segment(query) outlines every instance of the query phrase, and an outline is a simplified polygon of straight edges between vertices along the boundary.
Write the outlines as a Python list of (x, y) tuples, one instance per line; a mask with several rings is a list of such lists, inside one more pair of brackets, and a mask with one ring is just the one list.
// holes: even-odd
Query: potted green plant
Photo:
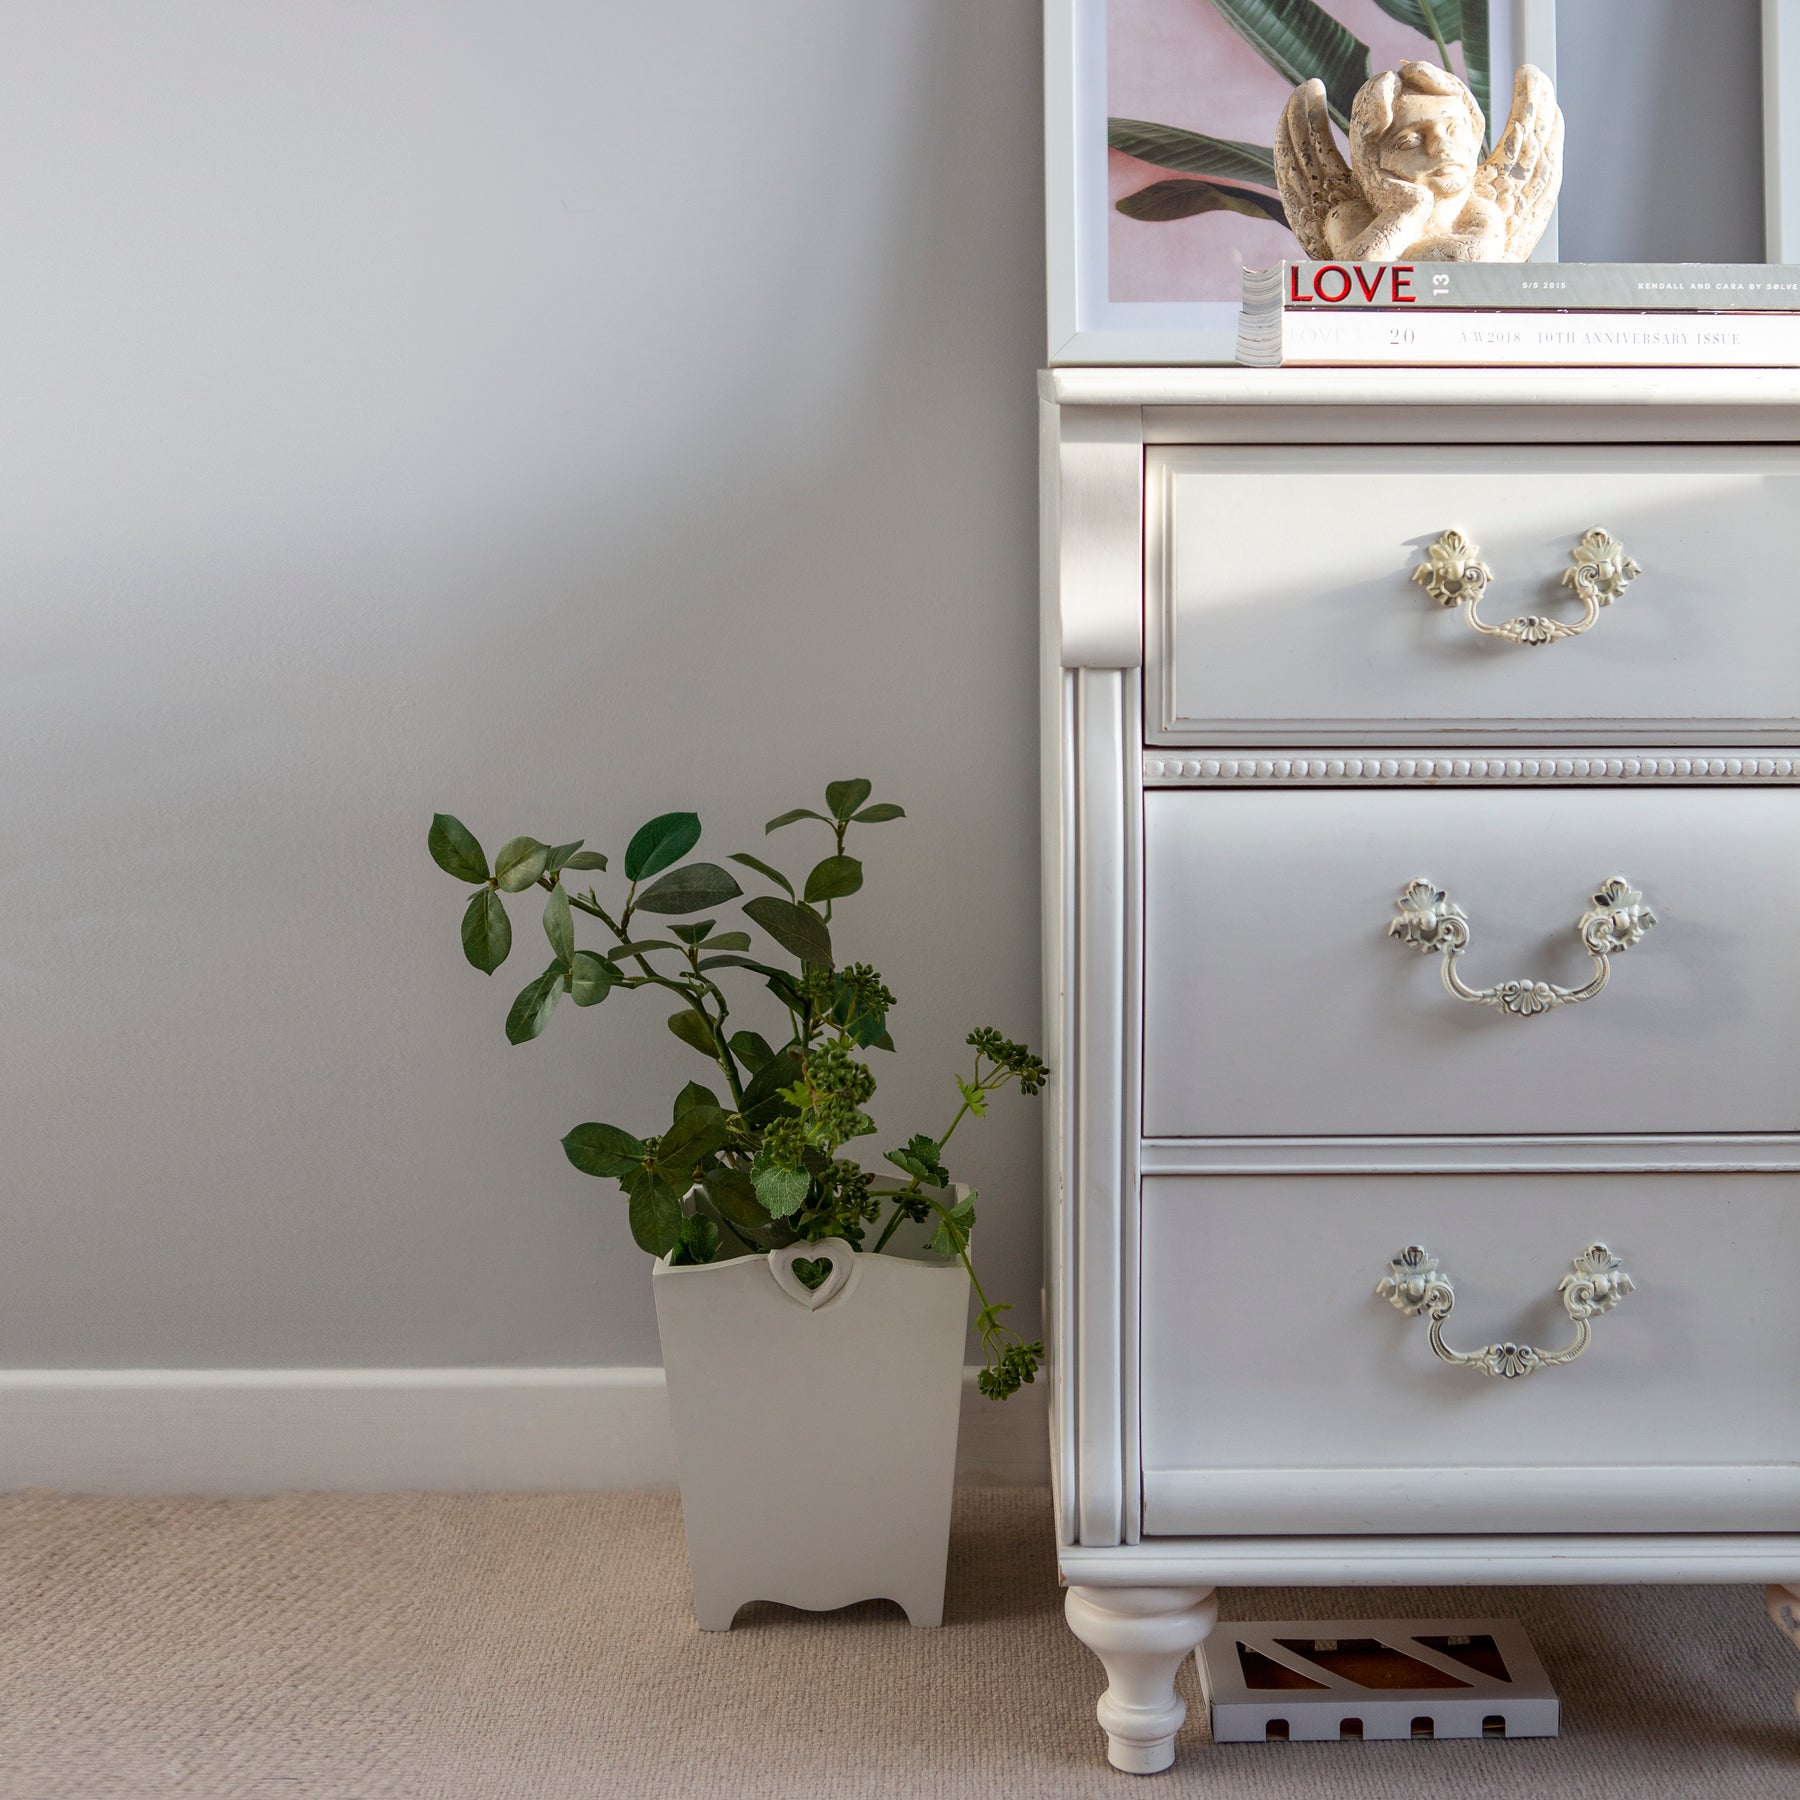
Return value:
[[(514, 836), (490, 859), (457, 818), (435, 815), (428, 846), (440, 869), (473, 887), (460, 926), (466, 960), (491, 976), (513, 946), (506, 897), (540, 888), (550, 961), (513, 999), (504, 1028), (515, 1046), (540, 1036), (565, 995), (578, 1008), (601, 1004), (621, 990), (661, 990), (677, 1000), (666, 1027), (710, 1066), (674, 1096), (667, 1123), (643, 1135), (602, 1121), (577, 1124), (561, 1141), (571, 1164), (619, 1185), (634, 1242), (651, 1256), (697, 1610), (703, 1628), (727, 1629), (740, 1603), (763, 1598), (818, 1609), (876, 1596), (898, 1599), (916, 1625), (941, 1620), (965, 1324), (972, 1289), (984, 1359), (979, 1389), (999, 1401), (1034, 1379), (1044, 1346), (1023, 1340), (983, 1291), (970, 1253), (977, 1195), (951, 1180), (944, 1149), (959, 1126), (1008, 1085), (1034, 1096), (1049, 1073), (1028, 1047), (986, 1027), (969, 1033), (970, 1066), (955, 1076), (959, 1102), (945, 1127), (882, 1153), (889, 1171), (872, 1170), (846, 1151), (876, 1128), (866, 1109), (877, 1085), (868, 1057), (895, 1049), (887, 1020), (896, 998), (875, 968), (838, 958), (833, 910), (863, 888), (863, 863), (845, 849), (852, 830), (905, 817), (861, 779), (828, 783), (824, 811), (800, 807), (767, 822), (766, 835), (806, 821), (825, 827), (833, 846), (798, 882), (749, 852), (728, 857), (767, 888), (747, 898), (730, 869), (690, 858), (702, 833), (695, 813), (662, 814), (634, 833), (622, 858), (623, 896), (604, 901), (591, 878), (609, 871), (608, 857), (582, 845)], [(774, 1038), (737, 1023), (727, 996), (751, 982), (773, 997)], [(796, 1518), (856, 1521), (853, 1529), (793, 1532), (781, 1526)], [(594, 920), (605, 935), (593, 946), (577, 946), (576, 920)], [(733, 905), (753, 932), (718, 918)]]

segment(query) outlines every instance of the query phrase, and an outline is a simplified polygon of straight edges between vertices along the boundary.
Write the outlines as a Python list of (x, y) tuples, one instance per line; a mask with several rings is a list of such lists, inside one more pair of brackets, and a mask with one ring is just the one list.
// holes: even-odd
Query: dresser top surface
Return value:
[(1040, 397), (1061, 406), (1152, 407), (1322, 407), (1410, 405), (1468, 407), (1687, 407), (1800, 408), (1800, 369), (1493, 369), (1355, 368), (1259, 370), (1236, 367), (1092, 367), (1059, 367), (1039, 372)]

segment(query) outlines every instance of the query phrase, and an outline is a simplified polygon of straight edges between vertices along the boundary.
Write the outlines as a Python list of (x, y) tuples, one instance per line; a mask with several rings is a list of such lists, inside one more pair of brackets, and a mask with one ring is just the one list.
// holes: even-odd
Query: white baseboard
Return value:
[[(285, 1491), (555, 1491), (671, 1488), (676, 1476), (661, 1368), (553, 1368), (230, 1370), (0, 1370), (0, 1489), (41, 1488), (84, 1493), (244, 1495)], [(1045, 1484), (1048, 1480), (1046, 1383), (1038, 1382), (999, 1405), (979, 1397), (971, 1368), (966, 1371), (957, 1480), (980, 1485)]]

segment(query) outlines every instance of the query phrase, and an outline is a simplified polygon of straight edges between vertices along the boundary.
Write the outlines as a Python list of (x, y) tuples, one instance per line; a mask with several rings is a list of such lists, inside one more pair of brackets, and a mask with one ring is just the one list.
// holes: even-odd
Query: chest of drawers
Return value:
[(1791, 1636), (1800, 1604), (1800, 618), (1785, 565), (1800, 511), (1800, 379), (1784, 373), (1062, 370), (1043, 377), (1045, 977), (1056, 1104), (1050, 1111), (1047, 1309), (1060, 1558), (1071, 1625), (1107, 1667), (1099, 1714), (1117, 1767), (1166, 1768), (1183, 1711), (1173, 1678), (1212, 1623), (1216, 1585), (1755, 1581)]

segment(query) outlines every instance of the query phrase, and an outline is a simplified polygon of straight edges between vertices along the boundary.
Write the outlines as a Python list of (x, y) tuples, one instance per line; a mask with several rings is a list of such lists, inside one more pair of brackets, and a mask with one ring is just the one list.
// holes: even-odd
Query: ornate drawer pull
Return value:
[(1551, 1352), (1507, 1341), (1468, 1352), (1453, 1351), (1444, 1344), (1441, 1331), (1452, 1310), (1455, 1297), (1450, 1279), (1421, 1245), (1411, 1245), (1389, 1263), (1389, 1273), (1377, 1285), (1375, 1292), (1407, 1316), (1427, 1315), (1429, 1344), (1438, 1358), (1458, 1366), (1476, 1368), (1489, 1375), (1513, 1380), (1542, 1368), (1567, 1364), (1582, 1354), (1591, 1339), (1591, 1318), (1614, 1307), (1635, 1285), (1605, 1244), (1597, 1242), (1576, 1257), (1558, 1289), (1564, 1307), (1576, 1331), (1572, 1343)]
[(1616, 602), (1642, 569), (1603, 526), (1590, 528), (1570, 552), (1572, 566), (1562, 572), (1561, 583), (1574, 589), (1584, 606), (1583, 617), (1573, 625), (1537, 615), (1519, 616), (1494, 625), (1480, 620), (1477, 607), (1494, 575), (1480, 558), (1478, 547), (1454, 529), (1445, 531), (1426, 551), (1426, 560), (1414, 567), (1411, 578), (1448, 609), (1466, 605), (1466, 620), (1476, 632), (1528, 645), (1551, 643), (1586, 632), (1595, 622), (1600, 608)]
[(1657, 921), (1656, 916), (1623, 877), (1612, 877), (1595, 890), (1591, 908), (1578, 919), (1576, 929), (1594, 964), (1594, 975), (1575, 989), (1527, 978), (1504, 981), (1486, 989), (1471, 989), (1461, 979), (1457, 965), (1470, 940), (1469, 923), (1462, 910), (1426, 878), (1415, 879), (1402, 891), (1395, 905), (1399, 916), (1389, 922), (1388, 933), (1426, 955), (1443, 952), (1442, 977), (1448, 991), (1461, 1000), (1498, 1009), (1511, 1016), (1531, 1016), (1596, 997), (1606, 985), (1610, 974), (1609, 956), (1634, 946)]

